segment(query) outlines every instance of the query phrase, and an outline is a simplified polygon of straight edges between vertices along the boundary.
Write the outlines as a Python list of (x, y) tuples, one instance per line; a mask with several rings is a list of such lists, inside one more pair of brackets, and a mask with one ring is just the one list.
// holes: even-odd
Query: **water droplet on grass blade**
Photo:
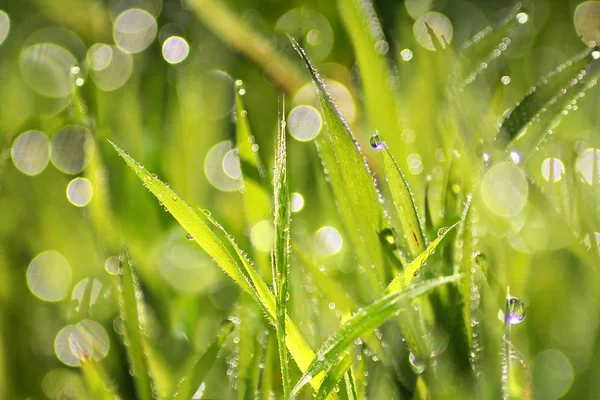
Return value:
[(507, 301), (508, 315), (506, 315), (506, 322), (511, 325), (516, 325), (521, 323), (525, 318), (526, 313), (526, 309), (525, 305), (522, 300), (516, 297), (509, 296), (506, 301)]
[(370, 146), (376, 150), (381, 151), (384, 147), (384, 142), (383, 142), (378, 134), (374, 134), (370, 139)]
[(425, 363), (421, 360), (417, 359), (414, 353), (410, 352), (409, 357), (409, 362), (411, 366), (411, 367), (416, 374), (420, 374), (424, 372), (426, 367)]

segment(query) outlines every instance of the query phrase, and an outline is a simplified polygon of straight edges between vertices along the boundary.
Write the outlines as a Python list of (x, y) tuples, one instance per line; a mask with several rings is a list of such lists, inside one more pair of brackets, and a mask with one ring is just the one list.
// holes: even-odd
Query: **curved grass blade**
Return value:
[(376, 188), (374, 179), (356, 141), (333, 101), (324, 82), (307, 57), (304, 51), (294, 39), (290, 37), (292, 44), (305, 63), (316, 85), (322, 112), (327, 130), (316, 138), (317, 147), (334, 193), (338, 209), (344, 223), (351, 243), (359, 262), (368, 273), (371, 285), (375, 293), (380, 290), (385, 276), (385, 259), (378, 233), (387, 228), (388, 222), (381, 201), (381, 197)]
[(390, 86), (389, 79), (394, 75), (389, 66), (389, 62), (380, 49), (388, 46), (371, 0), (338, 0), (338, 6), (343, 22), (351, 40), (357, 60), (364, 97), (364, 101), (369, 124), (371, 131), (378, 130), (389, 136), (393, 150), (405, 155), (400, 159), (406, 159), (406, 144), (399, 140), (400, 136), (395, 134), (399, 131), (398, 124), (399, 117), (397, 95)]
[(315, 400), (325, 400), (329, 394), (333, 391), (335, 387), (341, 380), (347, 372), (352, 365), (353, 357), (352, 353), (348, 353), (331, 368), (330, 369), (327, 374), (321, 385), (317, 394)]
[(388, 148), (386, 143), (376, 134), (371, 139), (371, 143), (374, 148), (380, 150), (382, 155), (386, 179), (390, 188), (394, 206), (398, 215), (411, 255), (411, 259), (417, 257), (426, 249), (427, 243), (424, 233), (423, 224), (418, 212), (411, 189), (402, 172)]
[(130, 365), (130, 371), (133, 377), (137, 395), (140, 400), (153, 400), (153, 384), (148, 361), (146, 357), (146, 347), (144, 342), (143, 329), (143, 298), (137, 277), (133, 270), (132, 262), (129, 257), (126, 249), (123, 245), (119, 259), (120, 263), (119, 270), (119, 298), (120, 314), (124, 324), (125, 345)]
[(588, 48), (573, 59), (560, 66), (552, 73), (545, 78), (526, 95), (508, 114), (501, 125), (496, 140), (502, 147), (506, 147), (511, 142), (522, 134), (528, 124), (548, 108), (552, 106), (553, 110), (558, 113), (557, 108), (561, 108), (565, 101), (570, 100), (570, 96), (564, 95), (585, 78), (595, 60), (597, 48)]
[[(179, 196), (117, 146), (111, 142), (117, 152), (134, 171), (142, 181), (145, 186), (155, 195), (166, 209), (203, 249), (241, 288), (252, 296), (255, 302), (263, 308), (270, 322), (275, 323), (276, 314), (275, 307), (275, 298), (268, 288), (266, 284), (254, 269), (250, 262), (229, 234), (211, 217), (205, 213), (204, 217), (215, 227), (222, 231), (231, 246), (235, 251), (237, 258), (233, 257), (225, 245), (198, 214), (191, 209)], [(290, 318), (286, 316), (287, 333), (286, 342), (289, 350), (302, 372), (307, 368), (314, 355), (311, 349), (296, 326)], [(318, 381), (313, 385), (318, 390)]]
[(218, 356), (220, 350), (229, 334), (234, 330), (235, 325), (232, 321), (228, 320), (222, 326), (215, 341), (210, 346), (201, 356), (195, 357), (190, 366), (187, 373), (181, 378), (170, 400), (188, 400), (192, 398), (197, 390), (204, 380), (207, 374), (213, 365)]
[(81, 367), (82, 374), (86, 383), (86, 385), (91, 392), (94, 399), (101, 400), (113, 400), (118, 397), (111, 380), (104, 369), (101, 363), (92, 359), (82, 360)]
[(416, 274), (417, 276), (421, 268), (426, 262), (428, 257), (432, 255), (437, 247), (448, 233), (460, 223), (460, 221), (454, 224), (447, 229), (432, 242), (427, 248), (427, 249), (420, 254), (408, 265), (404, 268), (403, 272), (396, 276), (388, 286), (385, 291), (387, 293), (396, 292), (411, 283), (411, 282)]
[(354, 340), (382, 324), (399, 313), (403, 307), (403, 303), (429, 292), (444, 284), (458, 281), (461, 275), (453, 275), (430, 280), (415, 284), (398, 291), (389, 293), (368, 306), (361, 309), (324, 343), (303, 375), (292, 391), (292, 397), (296, 394), (320, 372), (330, 367), (337, 361), (339, 356), (344, 354), (353, 344)]
[(290, 196), (287, 175), (287, 157), (285, 127), (285, 102), (282, 97), (281, 101), (276, 148), (274, 172), (274, 225), (275, 231), (272, 258), (274, 291), (276, 298), (276, 328), (281, 369), (284, 398), (289, 398), (290, 390), (290, 378), (287, 351), (285, 343), (286, 329), (285, 319), (286, 315), (287, 298), (289, 293), (290, 228), (291, 218)]

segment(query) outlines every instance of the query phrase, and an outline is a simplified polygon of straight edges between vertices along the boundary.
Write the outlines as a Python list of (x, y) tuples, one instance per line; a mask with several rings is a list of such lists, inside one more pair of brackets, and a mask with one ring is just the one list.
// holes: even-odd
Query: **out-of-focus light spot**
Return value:
[(438, 162), (445, 162), (446, 160), (445, 154), (443, 149), (442, 148), (438, 148), (435, 152), (435, 157)]
[(108, 353), (110, 345), (108, 336), (105, 330), (98, 322), (89, 319), (85, 319), (74, 325), (67, 325), (57, 334), (54, 343), (55, 354), (60, 361), (69, 366), (81, 366), (81, 361), (94, 360), (102, 360)]
[(377, 53), (383, 55), (387, 54), (387, 53), (389, 49), (389, 44), (384, 40), (378, 40), (375, 44), (375, 49)]
[(105, 270), (111, 275), (118, 275), (119, 271), (120, 264), (119, 257), (115, 256), (113, 256), (108, 258), (105, 262)]
[(213, 261), (201, 250), (196, 246), (186, 243), (182, 243), (178, 241), (167, 242), (163, 255), (160, 259), (159, 270), (164, 279), (175, 289), (181, 292), (190, 293), (199, 293), (207, 290), (218, 278), (217, 269)]
[(502, 84), (507, 85), (511, 82), (511, 80), (510, 76), (502, 76), (501, 81)]
[(22, 76), (25, 81), (36, 93), (52, 98), (58, 98), (65, 97), (71, 94), (74, 86), (74, 80), (72, 79), (71, 68), (78, 63), (77, 59), (66, 49), (58, 45), (51, 43), (44, 43), (40, 44), (35, 44), (25, 48), (21, 52), (19, 58), (19, 63)]
[(187, 42), (184, 38), (177, 36), (172, 36), (165, 40), (162, 47), (162, 53), (164, 58), (168, 63), (172, 64), (176, 64), (181, 62), (186, 59), (189, 53), (189, 46)]
[(186, 36), (186, 32), (184, 28), (180, 25), (175, 23), (167, 23), (160, 29), (158, 35), (158, 39), (162, 46), (167, 39), (174, 37), (182, 37), (182, 38)]
[(50, 145), (50, 158), (55, 167), (61, 171), (68, 174), (76, 174), (82, 171), (87, 164), (86, 149), (85, 151), (86, 142), (91, 136), (90, 132), (84, 127), (76, 125), (71, 125), (61, 129), (53, 135)]
[(269, 220), (261, 220), (254, 225), (251, 230), (251, 236), (250, 236), (253, 246), (258, 250), (264, 252), (269, 252), (273, 249), (274, 233), (273, 222)]
[[(326, 80), (325, 82), (333, 98), (345, 120), (350, 124), (352, 124), (356, 115), (356, 106), (353, 98), (349, 91), (345, 86), (338, 82), (333, 80)], [(318, 97), (316, 92), (312, 83), (307, 83), (306, 85), (302, 86), (294, 96), (294, 103), (299, 104), (317, 106), (318, 104)]]
[(88, 51), (88, 58), (91, 69), (91, 77), (96, 86), (105, 91), (110, 91), (118, 89), (128, 80), (132, 73), (133, 69), (133, 61), (131, 55), (122, 51), (117, 47), (104, 44), (94, 44)]
[(593, 51), (591, 54), (594, 59), (600, 59), (600, 51)]
[(521, 161), (521, 155), (518, 151), (514, 150), (511, 150), (510, 153), (510, 157), (512, 161), (516, 164), (519, 164)]
[(401, 136), (402, 141), (408, 144), (414, 142), (416, 136), (414, 130), (410, 129), (407, 128), (402, 131)]
[(408, 13), (413, 19), (416, 19), (431, 9), (432, 4), (432, 0), (405, 0), (405, 6)]
[(223, 159), (223, 169), (227, 175), (233, 179), (239, 180), (243, 177), (241, 167), (240, 159), (239, 155), (239, 151), (237, 148), (231, 150), (226, 153)]
[(291, 211), (294, 212), (298, 212), (302, 210), (304, 206), (304, 200), (303, 196), (299, 193), (296, 192), (291, 194)]
[(521, 24), (525, 24), (529, 19), (529, 17), (527, 13), (521, 12), (517, 14), (516, 18), (518, 23)]
[(87, 178), (79, 177), (72, 180), (68, 185), (66, 190), (66, 194), (69, 201), (74, 205), (79, 207), (83, 207), (87, 205), (91, 200), (93, 195), (93, 188), (91, 183)]
[(573, 366), (568, 358), (561, 352), (555, 349), (550, 349), (541, 352), (534, 357), (531, 363), (531, 369), (532, 391), (536, 394), (536, 398), (553, 400), (561, 398), (568, 392), (574, 380), (575, 375)]
[(553, 182), (557, 182), (561, 180), (562, 176), (565, 171), (564, 165), (561, 160), (554, 158), (546, 158), (542, 163), (541, 167), (541, 171), (542, 175), (546, 181)]
[(327, 19), (321, 14), (305, 7), (290, 10), (283, 15), (277, 22), (275, 26), (275, 32), (282, 34), (288, 34), (295, 38), (302, 44), (306, 51), (309, 58), (316, 60), (323, 60), (330, 54), (334, 41), (334, 33)]
[(234, 191), (239, 190), (242, 186), (242, 180), (233, 178), (224, 170), (224, 161), (226, 156), (233, 148), (231, 141), (224, 141), (214, 145), (208, 152), (204, 164), (204, 168), (205, 174), (210, 183), (218, 189), (224, 191)]
[(288, 130), (293, 137), (299, 141), (309, 141), (314, 139), (320, 133), (322, 126), (322, 122), (320, 114), (317, 109), (311, 106), (305, 106), (301, 105), (294, 108), (289, 114), (287, 124)]
[(332, 227), (328, 226), (324, 226), (319, 229), (315, 234), (315, 246), (319, 254), (323, 256), (327, 256), (332, 255), (338, 253), (341, 249), (343, 244), (343, 240), (338, 230)]
[(115, 22), (118, 17), (124, 12), (130, 9), (134, 8), (143, 10), (151, 14), (154, 18), (158, 18), (162, 10), (163, 4), (163, 0), (108, 0), (108, 10), (111, 21)]
[(408, 49), (404, 49), (400, 51), (401, 58), (405, 61), (409, 61), (413, 58), (413, 54), (412, 50)]
[(10, 28), (10, 21), (9, 17), (7, 13), (1, 10), (0, 11), (0, 45), (2, 44), (8, 35)]
[(73, 399), (84, 399), (87, 394), (87, 391), (84, 383), (79, 373), (73, 370), (69, 370), (65, 368), (57, 368), (49, 371), (43, 378), (41, 386), (43, 391), (48, 398), (54, 400), (62, 399), (68, 392), (68, 396)]
[(79, 311), (82, 305), (82, 301), (86, 298), (87, 292), (89, 292), (89, 304), (85, 305), (90, 307), (94, 305), (98, 298), (100, 292), (102, 288), (102, 283), (96, 279), (92, 279), (91, 286), (89, 288), (90, 282), (90, 278), (84, 278), (76, 284), (73, 290), (71, 295), (71, 299), (77, 302), (77, 311)]
[(23, 133), (17, 137), (13, 143), (11, 150), (11, 157), (15, 166), (22, 172), (27, 175), (34, 176), (42, 172), (48, 164), (50, 156), (49, 149), (49, 140), (43, 132), (31, 130)]
[(527, 202), (528, 196), (528, 186), (527, 181), (523, 173), (518, 166), (510, 162), (503, 162), (493, 166), (487, 171), (482, 180), (480, 188), (483, 202), (492, 213), (504, 217), (511, 217), (516, 215), (523, 210)]
[(155, 19), (151, 14), (146, 11), (141, 9), (133, 8), (125, 11), (116, 18), (113, 27), (113, 38), (118, 47), (127, 53), (137, 53), (146, 49), (152, 42), (156, 36), (157, 32), (157, 24)]
[(451, 43), (453, 36), (453, 26), (449, 19), (443, 14), (436, 12), (429, 12), (419, 17), (413, 26), (413, 33), (418, 43), (425, 48), (432, 51), (435, 51), (434, 43), (430, 34), (428, 31), (427, 25), (431, 28), (433, 32), (438, 39), (442, 47), (445, 48), (447, 44)]
[[(585, 181), (589, 184), (600, 182), (600, 149), (589, 148), (584, 150), (582, 154), (577, 158), (576, 163), (576, 168), (582, 175)], [(594, 166), (595, 168), (596, 175), (594, 178)]]
[(44, 301), (53, 302), (62, 300), (67, 294), (71, 285), (72, 275), (71, 268), (67, 260), (59, 253), (55, 251), (46, 251), (38, 255), (32, 260), (27, 269), (26, 276), (29, 288), (33, 294)]
[(598, 23), (600, 20), (600, 1), (585, 1), (577, 6), (574, 13), (574, 25), (577, 33), (587, 46), (591, 42), (600, 43), (600, 29), (598, 29)]
[(419, 174), (423, 171), (423, 167), (422, 160), (420, 155), (416, 153), (412, 153), (408, 155), (407, 159), (407, 163), (409, 167), (410, 172), (415, 175)]

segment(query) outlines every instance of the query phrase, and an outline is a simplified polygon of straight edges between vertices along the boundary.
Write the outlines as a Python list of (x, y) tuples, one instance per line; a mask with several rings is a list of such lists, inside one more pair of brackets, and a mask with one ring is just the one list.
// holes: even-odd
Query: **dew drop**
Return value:
[(411, 367), (416, 374), (420, 374), (424, 372), (426, 367), (425, 363), (421, 360), (417, 359), (414, 353), (410, 352), (409, 357), (409, 362), (411, 366)]
[(507, 299), (508, 314), (506, 317), (506, 322), (511, 325), (516, 325), (521, 323), (525, 318), (526, 313), (526, 309), (525, 305), (522, 300), (516, 297), (510, 296)]
[(522, 13), (518, 13), (516, 17), (519, 24), (524, 24), (528, 21), (529, 17), (527, 13), (521, 12)]
[(381, 140), (379, 135), (378, 134), (374, 134), (370, 139), (370, 146), (376, 150), (380, 151), (383, 149), (384, 145), (383, 141)]
[(447, 232), (448, 228), (447, 227), (443, 227), (439, 229), (437, 233), (439, 237), (443, 235)]

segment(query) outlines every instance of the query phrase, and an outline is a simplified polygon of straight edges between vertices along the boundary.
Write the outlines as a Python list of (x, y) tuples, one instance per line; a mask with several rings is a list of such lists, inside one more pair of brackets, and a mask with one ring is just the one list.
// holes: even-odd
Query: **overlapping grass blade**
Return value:
[[(275, 298), (268, 288), (266, 284), (254, 269), (250, 262), (236, 244), (232, 237), (209, 215), (205, 213), (204, 218), (212, 225), (223, 232), (231, 247), (235, 248), (236, 258), (231, 254), (225, 245), (198, 214), (164, 183), (145, 169), (117, 146), (113, 144), (114, 148), (134, 171), (146, 186), (159, 200), (163, 206), (168, 211), (202, 248), (241, 288), (252, 296), (255, 302), (263, 308), (271, 323), (275, 323), (276, 316), (275, 303)], [(314, 355), (311, 349), (296, 326), (290, 318), (286, 315), (286, 343), (291, 354), (302, 372), (307, 368)], [(313, 386), (318, 389), (318, 381)]]
[(133, 270), (133, 264), (128, 255), (127, 250), (123, 247), (120, 255), (119, 278), (119, 297), (120, 315), (124, 325), (125, 346), (130, 365), (130, 372), (133, 377), (137, 395), (140, 400), (152, 400), (154, 391), (151, 373), (146, 355), (147, 349), (145, 342), (143, 330), (144, 325), (143, 314), (143, 298), (137, 277)]
[(118, 397), (110, 378), (99, 361), (91, 360), (82, 360), (81, 367), (81, 371), (86, 384), (94, 399), (101, 400), (113, 400)]
[(282, 375), (283, 391), (284, 398), (288, 399), (290, 392), (290, 379), (287, 351), (285, 343), (286, 329), (286, 309), (289, 292), (290, 231), (291, 216), (290, 197), (287, 176), (287, 158), (285, 124), (285, 102), (282, 97), (280, 107), (274, 171), (274, 227), (275, 231), (272, 258), (274, 288), (276, 299), (276, 326), (280, 363)]
[(315, 400), (325, 400), (329, 394), (333, 391), (335, 387), (342, 379), (348, 372), (352, 364), (353, 359), (353, 355), (350, 353), (348, 353), (331, 368), (329, 370), (325, 378), (322, 383), (316, 396)]
[(345, 354), (353, 344), (354, 340), (382, 324), (400, 312), (404, 302), (415, 298), (431, 291), (438, 287), (447, 283), (456, 282), (461, 275), (453, 275), (430, 280), (408, 286), (401, 290), (390, 292), (370, 305), (361, 309), (324, 343), (301, 378), (292, 391), (292, 396), (296, 394), (320, 372), (330, 367), (337, 361), (339, 356)]
[[(371, 285), (375, 291), (381, 288), (385, 270), (385, 260), (378, 234), (389, 226), (373, 177), (357, 143), (334, 103), (325, 84), (298, 43), (290, 38), (296, 50), (301, 56), (309, 71), (317, 88), (322, 113), (326, 129), (316, 140), (317, 146), (335, 196), (338, 209), (345, 224), (346, 230), (359, 262), (368, 273)], [(375, 274), (371, 272), (374, 268)]]
[(411, 259), (416, 257), (424, 251), (427, 245), (422, 220), (418, 213), (411, 189), (402, 172), (385, 143), (379, 135), (374, 135), (371, 139), (372, 146), (380, 151), (382, 155), (386, 179), (389, 185), (394, 207), (400, 220), (400, 223), (411, 255)]
[(545, 113), (550, 118), (554, 118), (565, 102), (570, 100), (573, 96), (565, 94), (574, 92), (573, 87), (579, 87), (584, 78), (589, 79), (588, 73), (597, 56), (597, 48), (589, 48), (559, 67), (536, 86), (511, 110), (501, 124), (499, 132), (496, 137), (496, 141), (504, 148), (522, 133), (528, 124), (547, 109), (552, 108)]
[(187, 400), (192, 398), (201, 384), (202, 384), (207, 374), (213, 365), (218, 356), (220, 350), (229, 334), (234, 330), (235, 324), (229, 320), (224, 323), (219, 332), (216, 339), (202, 355), (195, 358), (191, 363), (187, 372), (180, 380), (170, 400)]

